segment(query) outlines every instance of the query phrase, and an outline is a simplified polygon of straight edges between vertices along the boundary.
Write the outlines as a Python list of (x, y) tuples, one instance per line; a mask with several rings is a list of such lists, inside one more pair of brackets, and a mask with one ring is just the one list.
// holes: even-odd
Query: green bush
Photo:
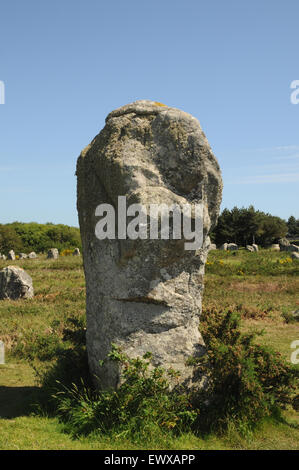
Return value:
[(207, 346), (207, 354), (199, 359), (194, 358), (189, 361), (194, 364), (200, 378), (206, 377), (206, 386), (199, 390), (187, 392), (178, 386), (170, 390), (169, 379), (175, 380), (178, 375), (173, 369), (167, 371), (152, 365), (150, 352), (136, 359), (130, 358), (114, 345), (107, 359), (118, 363), (121, 368), (121, 383), (118, 389), (101, 391), (95, 389), (88, 371), (87, 357), (85, 343), (85, 330), (83, 320), (72, 319), (70, 328), (64, 330), (64, 339), (70, 346), (62, 351), (56, 363), (41, 376), (46, 406), (65, 423), (66, 430), (75, 436), (95, 432), (126, 437), (136, 440), (148, 439), (160, 435), (172, 435), (192, 431), (196, 433), (215, 432), (222, 432), (232, 425), (242, 433), (249, 432), (264, 418), (279, 416), (280, 411), (288, 406), (298, 407), (298, 395), (296, 396), (296, 385), (299, 375), (298, 369), (284, 362), (279, 353), (257, 343), (258, 334), (243, 334), (240, 330), (240, 316), (232, 311), (219, 311), (214, 308), (204, 312), (201, 323), (201, 330)]
[(128, 436), (149, 436), (150, 434), (168, 431), (178, 433), (188, 430), (196, 419), (197, 411), (193, 410), (186, 394), (175, 390), (170, 391), (167, 376), (175, 377), (176, 373), (172, 370), (166, 371), (158, 367), (151, 367), (151, 354), (147, 353), (141, 358), (133, 359), (122, 353), (120, 349), (113, 345), (111, 352), (108, 356), (110, 360), (118, 362), (122, 368), (122, 383), (117, 390), (101, 391), (92, 391), (83, 384), (73, 384), (70, 388), (58, 383), (58, 390), (53, 397), (56, 403), (57, 412), (66, 424), (68, 430), (75, 435), (97, 431), (108, 434), (116, 433)]
[(293, 405), (294, 397), (298, 383), (299, 371), (295, 367), (284, 362), (279, 353), (257, 343), (257, 337), (262, 333), (242, 334), (240, 330), (240, 315), (229, 310), (225, 312), (213, 309), (204, 312), (201, 324), (201, 330), (207, 346), (207, 354), (198, 360), (199, 372), (207, 377), (207, 385), (205, 389), (200, 391), (196, 397), (197, 405), (200, 409), (200, 415), (197, 423), (198, 429), (207, 429), (217, 431), (226, 429), (231, 422), (241, 429), (252, 429), (258, 422), (267, 417), (274, 416), (289, 405)]

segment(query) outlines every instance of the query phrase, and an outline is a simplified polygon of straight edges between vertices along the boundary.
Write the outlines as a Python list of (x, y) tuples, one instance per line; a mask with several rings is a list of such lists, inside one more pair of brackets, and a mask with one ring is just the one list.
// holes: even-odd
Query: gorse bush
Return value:
[(243, 433), (251, 430), (263, 419), (270, 416), (278, 416), (280, 411), (290, 405), (296, 407), (296, 384), (298, 380), (299, 372), (294, 366), (286, 364), (278, 353), (257, 343), (258, 334), (243, 334), (240, 330), (240, 315), (232, 311), (222, 311), (212, 308), (204, 312), (201, 324), (201, 330), (207, 346), (207, 354), (199, 358), (191, 358), (190, 362), (197, 370), (199, 377), (205, 377), (206, 387), (187, 392), (178, 386), (170, 389), (169, 382), (173, 382), (180, 377), (175, 371), (153, 366), (150, 352), (139, 358), (130, 358), (114, 345), (106, 360), (114, 361), (120, 366), (121, 378), (119, 387), (115, 390), (95, 391), (88, 372), (85, 342), (85, 331), (82, 325), (73, 321), (73, 327), (65, 331), (65, 339), (74, 345), (63, 352), (55, 366), (48, 370), (41, 380), (51, 398), (46, 400), (48, 408), (50, 401), (53, 410), (65, 424), (66, 430), (75, 436), (96, 432), (138, 440), (147, 439), (161, 434), (169, 436), (191, 431), (197, 433), (225, 431), (232, 425)]
[(186, 394), (178, 390), (170, 391), (168, 377), (174, 378), (177, 374), (172, 370), (165, 371), (161, 368), (151, 366), (151, 354), (147, 353), (141, 358), (130, 358), (114, 345), (107, 359), (118, 362), (122, 369), (122, 382), (117, 390), (103, 391), (92, 391), (82, 384), (73, 384), (70, 388), (58, 383), (58, 390), (53, 397), (56, 402), (58, 412), (69, 430), (74, 434), (89, 433), (93, 431), (98, 431), (108, 434), (115, 433), (130, 436), (147, 436), (154, 432), (171, 431), (177, 433), (188, 430), (197, 417), (197, 411), (193, 409)]
[(198, 360), (199, 371), (207, 377), (207, 385), (205, 389), (199, 392), (196, 398), (200, 411), (200, 416), (197, 424), (200, 429), (206, 429), (218, 431), (226, 429), (231, 422), (243, 429), (251, 429), (262, 419), (278, 413), (289, 405), (292, 406), (298, 383), (299, 371), (293, 366), (285, 363), (279, 353), (257, 343), (257, 337), (263, 333), (242, 334), (240, 330), (240, 315), (230, 310), (224, 312), (216, 309), (211, 309), (204, 312), (201, 324), (201, 330), (207, 346), (207, 354)]

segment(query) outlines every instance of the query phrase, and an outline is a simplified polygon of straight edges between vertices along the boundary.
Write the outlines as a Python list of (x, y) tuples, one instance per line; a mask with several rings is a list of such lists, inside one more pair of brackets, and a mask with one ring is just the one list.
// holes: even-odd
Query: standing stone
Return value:
[(5, 364), (5, 347), (3, 341), (0, 341), (0, 364)]
[(74, 255), (72, 256), (80, 256), (80, 252), (79, 248), (75, 248), (75, 249), (72, 254)]
[[(106, 119), (106, 126), (82, 152), (77, 163), (77, 205), (79, 217), (86, 284), (87, 338), (87, 350), (91, 374), (98, 377), (102, 388), (116, 388), (120, 382), (120, 370), (118, 365), (106, 359), (113, 343), (119, 346), (131, 357), (141, 356), (149, 351), (153, 354), (154, 364), (167, 368), (173, 368), (181, 372), (181, 382), (190, 386), (193, 376), (193, 367), (186, 364), (187, 358), (205, 353), (204, 342), (198, 328), (203, 287), (204, 268), (208, 252), (207, 234), (216, 224), (221, 200), (222, 182), (219, 166), (197, 119), (182, 111), (150, 101), (143, 100), (129, 104), (110, 113)], [(116, 219), (126, 213), (119, 209), (118, 196), (126, 196), (126, 206), (137, 203), (147, 206), (152, 203), (170, 205), (175, 203), (179, 205), (204, 202), (203, 231), (203, 246), (197, 250), (184, 250), (185, 239), (126, 239), (117, 238), (100, 240), (95, 235), (95, 228), (100, 219), (94, 214), (99, 204), (110, 204), (115, 208)], [(104, 365), (99, 365), (99, 360), (105, 360)]]
[(58, 259), (59, 255), (58, 249), (57, 248), (53, 248), (49, 250), (47, 255), (47, 259)]
[(227, 251), (227, 248), (228, 244), (227, 243), (223, 243), (220, 247), (220, 251), (221, 250)]
[(289, 248), (290, 243), (288, 239), (284, 237), (284, 238), (279, 239), (278, 242), (278, 243), (280, 247), (280, 251), (288, 251), (288, 246)]
[(280, 251), (280, 245), (278, 244), (272, 244), (270, 249), (272, 250), (270, 251)]
[(238, 250), (238, 245), (234, 243), (228, 243), (227, 246), (227, 250), (231, 251)]
[(9, 260), (15, 260), (15, 252), (12, 250), (10, 250), (7, 257)]
[(15, 300), (23, 298), (33, 298), (34, 292), (32, 282), (32, 278), (28, 274), (28, 273), (21, 268), (16, 266), (9, 266), (0, 271), (0, 300), (7, 299)]

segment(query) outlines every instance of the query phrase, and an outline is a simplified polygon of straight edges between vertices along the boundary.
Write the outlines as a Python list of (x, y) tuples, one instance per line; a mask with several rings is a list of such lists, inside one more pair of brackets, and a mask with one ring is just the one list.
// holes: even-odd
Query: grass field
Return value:
[[(59, 351), (67, 347), (67, 342), (63, 341), (63, 333), (66, 328), (70, 328), (74, 321), (84, 319), (85, 309), (85, 285), (81, 258), (68, 256), (55, 260), (47, 260), (42, 256), (35, 260), (0, 261), (0, 269), (11, 264), (23, 267), (33, 278), (35, 294), (32, 300), (12, 301), (0, 301), (0, 339), (4, 341), (6, 348), (6, 365), (0, 365), (0, 449), (282, 449), (299, 449), (299, 415), (287, 410), (284, 415), (284, 420), (278, 423), (271, 420), (265, 421), (252, 435), (241, 437), (232, 426), (225, 435), (196, 436), (190, 433), (176, 438), (166, 434), (158, 440), (146, 439), (140, 442), (131, 442), (120, 436), (113, 439), (97, 434), (75, 439), (66, 433), (65, 426), (56, 418), (38, 411), (36, 404), (42, 391), (36, 375), (36, 370), (42, 370), (54, 361)], [(286, 361), (290, 361), (292, 341), (299, 340), (299, 323), (292, 320), (292, 311), (299, 309), (298, 287), (299, 262), (290, 258), (287, 253), (276, 253), (262, 250), (258, 253), (252, 253), (241, 250), (235, 254), (216, 250), (210, 252), (206, 269), (203, 309), (216, 307), (220, 309), (228, 307), (240, 313), (242, 317), (242, 330), (263, 329), (265, 334), (258, 341), (272, 346), (283, 355)]]

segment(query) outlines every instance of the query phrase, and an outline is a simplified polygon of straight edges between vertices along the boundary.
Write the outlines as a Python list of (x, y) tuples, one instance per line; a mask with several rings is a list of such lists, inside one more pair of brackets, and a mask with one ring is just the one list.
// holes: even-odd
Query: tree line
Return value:
[(218, 245), (226, 242), (231, 243), (235, 243), (241, 246), (245, 246), (249, 244), (255, 243), (265, 247), (266, 246), (276, 242), (281, 238), (286, 237), (294, 240), (299, 239), (299, 220), (292, 216), (286, 221), (279, 217), (254, 209), (253, 205), (247, 208), (243, 208), (234, 207), (232, 210), (224, 209), (218, 219), (217, 225), (210, 235), (212, 241)]
[(43, 253), (54, 247), (61, 251), (65, 249), (73, 249), (78, 246), (81, 250), (81, 241), (79, 228), (69, 226), (62, 224), (54, 224), (50, 223), (44, 224), (34, 223), (36, 222), (28, 223), (15, 222), (10, 224), (0, 224), (0, 253), (7, 254), (9, 250), (13, 249), (16, 253), (23, 252), (27, 253), (34, 251), (37, 253)]
[[(224, 209), (218, 219), (217, 225), (210, 235), (212, 241), (218, 246), (225, 242), (231, 243), (236, 243), (241, 246), (254, 243), (264, 246), (277, 242), (278, 239), (286, 236), (293, 240), (299, 240), (299, 220), (292, 216), (286, 221), (279, 217), (257, 210), (256, 211), (252, 205), (247, 208), (240, 208), (234, 207), (232, 210)], [(13, 249), (16, 253), (34, 251), (38, 253), (43, 253), (54, 247), (60, 251), (77, 247), (81, 248), (81, 241), (79, 228), (61, 224), (55, 224), (51, 223), (41, 224), (35, 222), (27, 223), (16, 222), (8, 224), (0, 224), (0, 253), (7, 254), (9, 250)]]

